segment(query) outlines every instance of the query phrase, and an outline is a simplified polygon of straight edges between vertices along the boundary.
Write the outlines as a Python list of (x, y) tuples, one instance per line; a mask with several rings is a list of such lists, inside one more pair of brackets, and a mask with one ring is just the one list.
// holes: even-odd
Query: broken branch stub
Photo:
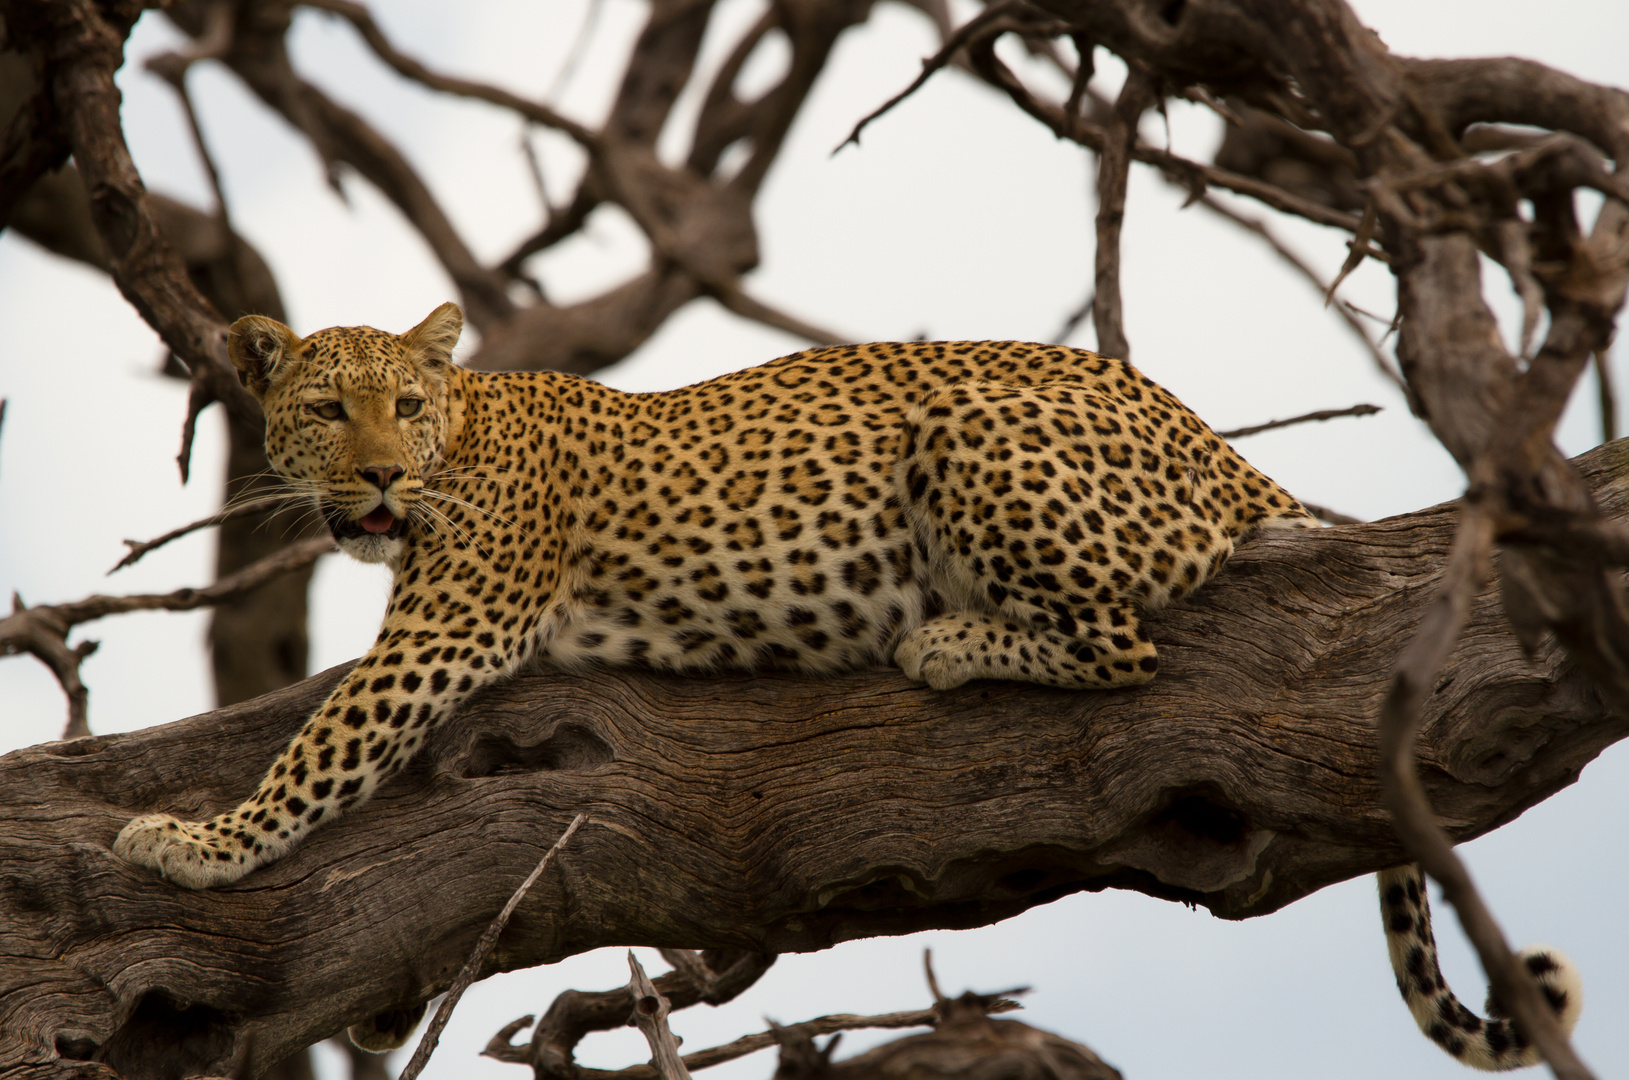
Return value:
[(631, 1023), (641, 1031), (652, 1051), (652, 1061), (660, 1080), (691, 1080), (689, 1072), (678, 1051), (678, 1042), (667, 1022), (670, 1006), (670, 1002), (657, 991), (633, 951), (629, 950), (627, 955), (631, 974), (628, 990), (633, 1000)]

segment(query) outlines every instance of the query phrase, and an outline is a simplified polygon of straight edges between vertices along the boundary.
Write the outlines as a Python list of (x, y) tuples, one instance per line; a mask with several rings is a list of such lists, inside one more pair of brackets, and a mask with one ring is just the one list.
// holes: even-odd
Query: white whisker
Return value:
[(413, 507), (409, 514), (422, 514), (424, 522), (436, 536), (440, 536), (442, 529), (434, 523), (438, 521), (454, 534), (454, 538), (462, 541), (474, 549), (484, 558), (491, 558), (490, 553), (479, 544), (471, 531), (460, 526), (445, 513), (438, 508), (421, 502)]
[[(505, 474), (515, 471), (508, 468), (491, 465), (480, 464), (474, 465), (453, 467), (427, 473), (425, 477), (426, 482), (433, 480), (456, 476), (467, 479), (492, 471)], [(495, 483), (499, 481), (489, 481)]]
[(480, 514), (499, 524), (511, 528), (515, 527), (514, 522), (504, 518), (496, 513), (477, 506), (461, 498), (442, 491), (426, 488), (421, 491), (421, 495), (440, 499), (464, 508), (471, 512)]

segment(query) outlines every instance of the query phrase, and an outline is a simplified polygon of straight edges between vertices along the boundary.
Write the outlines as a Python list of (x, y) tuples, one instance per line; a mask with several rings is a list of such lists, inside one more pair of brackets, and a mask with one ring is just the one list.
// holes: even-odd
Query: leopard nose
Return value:
[(395, 465), (371, 466), (359, 468), (357, 472), (382, 491), (388, 488), (393, 481), (402, 475), (404, 471), (403, 467)]

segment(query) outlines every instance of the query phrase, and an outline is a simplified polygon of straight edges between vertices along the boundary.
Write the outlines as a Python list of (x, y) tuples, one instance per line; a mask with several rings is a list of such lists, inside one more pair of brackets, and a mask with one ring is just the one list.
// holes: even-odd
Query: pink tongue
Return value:
[(362, 527), (370, 533), (379, 534), (386, 532), (395, 524), (394, 515), (382, 504), (359, 520)]

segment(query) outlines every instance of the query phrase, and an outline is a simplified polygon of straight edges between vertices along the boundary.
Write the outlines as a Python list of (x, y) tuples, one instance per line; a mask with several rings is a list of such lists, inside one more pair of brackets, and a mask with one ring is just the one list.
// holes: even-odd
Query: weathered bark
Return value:
[[(483, 694), (438, 732), (416, 764), (352, 817), (319, 831), (291, 857), (221, 892), (188, 893), (113, 860), (108, 844), (129, 815), (158, 807), (202, 817), (236, 801), (342, 673), (339, 668), (255, 701), (149, 731), (42, 746), (0, 760), (0, 865), (17, 868), (0, 877), (0, 1069), (28, 1076), (112, 1076), (104, 1066), (57, 1060), (59, 1054), (96, 1058), (128, 1078), (177, 1074), (176, 1069), (252, 1076), (286, 1054), (371, 1013), (425, 999), (446, 986), (495, 912), (577, 811), (589, 819), (522, 905), (488, 967), (507, 971), (612, 943), (806, 952), (860, 936), (988, 924), (1073, 891), (1119, 887), (1202, 905), (1228, 919), (1266, 914), (1321, 887), (1396, 862), (1402, 854), (1379, 797), (1373, 722), (1397, 649), (1436, 590), (1457, 510), (1449, 505), (1378, 523), (1253, 540), (1196, 600), (1150, 621), (1164, 664), (1151, 686), (1121, 693), (1075, 694), (993, 682), (935, 695), (886, 670), (819, 682), (787, 676), (684, 678), (629, 672), (533, 673)], [(1467, 629), (1427, 706), (1418, 756), (1433, 806), (1458, 840), (1488, 832), (1575, 779), (1582, 766), (1629, 729), (1561, 651), (1546, 643), (1528, 662), (1501, 612), (1496, 583), (1475, 599)], [(1607, 519), (1629, 520), (1629, 439), (1577, 460)]]

